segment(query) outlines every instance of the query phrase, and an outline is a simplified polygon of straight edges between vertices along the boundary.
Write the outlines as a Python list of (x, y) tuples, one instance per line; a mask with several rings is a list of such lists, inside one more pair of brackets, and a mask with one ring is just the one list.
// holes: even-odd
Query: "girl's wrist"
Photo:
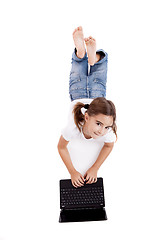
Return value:
[(100, 170), (99, 169), (98, 166), (94, 165), (91, 167), (91, 168), (96, 171)]
[(75, 168), (73, 168), (69, 170), (70, 175), (71, 175), (76, 172)]

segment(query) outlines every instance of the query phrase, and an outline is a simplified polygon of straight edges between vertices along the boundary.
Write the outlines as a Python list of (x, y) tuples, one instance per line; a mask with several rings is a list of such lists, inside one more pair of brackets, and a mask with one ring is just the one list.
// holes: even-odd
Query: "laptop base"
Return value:
[(60, 213), (59, 221), (60, 223), (65, 222), (75, 222), (92, 221), (96, 221), (107, 220), (107, 216), (106, 213), (105, 208), (93, 209), (89, 209), (90, 208), (86, 209), (82, 209), (70, 210), (66, 210), (62, 209)]

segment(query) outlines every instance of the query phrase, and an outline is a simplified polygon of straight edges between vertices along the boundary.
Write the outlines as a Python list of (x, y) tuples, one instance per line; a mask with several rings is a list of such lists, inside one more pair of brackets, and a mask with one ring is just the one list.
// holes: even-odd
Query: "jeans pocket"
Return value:
[(93, 89), (94, 87), (98, 90), (106, 89), (106, 81), (103, 80), (99, 78), (95, 78), (93, 81), (94, 84)]
[(75, 73), (71, 73), (73, 74), (70, 74), (70, 78), (69, 85), (70, 90), (74, 90), (77, 89), (81, 81), (79, 74)]
[(80, 77), (79, 74), (75, 73), (71, 73), (73, 74), (70, 74), (70, 84), (72, 84), (80, 81)]

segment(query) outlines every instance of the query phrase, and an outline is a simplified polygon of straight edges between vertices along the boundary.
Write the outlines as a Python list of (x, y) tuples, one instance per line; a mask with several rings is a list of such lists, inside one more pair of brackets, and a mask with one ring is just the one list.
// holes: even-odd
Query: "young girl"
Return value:
[[(105, 98), (106, 94), (107, 68), (107, 64), (108, 60), (107, 53), (103, 50), (96, 51), (96, 43), (95, 39), (91, 37), (84, 39), (82, 27), (77, 27), (73, 33), (73, 38), (75, 45), (75, 49), (72, 56), (72, 66), (70, 74), (69, 89), (70, 96), (72, 103), (73, 112), (70, 117), (67, 127), (63, 129), (58, 145), (58, 149), (59, 153), (71, 176), (71, 180), (74, 187), (79, 187), (84, 185), (84, 182), (91, 184), (97, 181), (97, 174), (98, 170), (104, 161), (108, 156), (112, 150), (116, 139), (116, 110), (113, 103)], [(88, 169), (84, 176), (75, 169), (72, 163), (67, 147), (67, 145), (71, 139), (75, 139), (79, 138), (87, 140), (99, 141), (103, 141), (104, 145), (101, 150), (97, 159), (93, 165)]]

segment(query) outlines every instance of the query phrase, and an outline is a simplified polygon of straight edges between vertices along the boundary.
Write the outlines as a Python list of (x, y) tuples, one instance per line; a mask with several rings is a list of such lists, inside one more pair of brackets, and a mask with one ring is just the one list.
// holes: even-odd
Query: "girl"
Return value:
[[(112, 150), (116, 139), (116, 110), (113, 103), (105, 98), (106, 94), (107, 68), (107, 64), (108, 60), (107, 53), (103, 50), (96, 51), (96, 43), (95, 39), (91, 37), (84, 39), (82, 27), (77, 27), (73, 33), (73, 38), (75, 45), (75, 49), (72, 56), (72, 66), (70, 74), (69, 89), (72, 107), (73, 110), (68, 123), (67, 127), (63, 129), (58, 145), (58, 149), (59, 153), (71, 176), (71, 180), (74, 187), (79, 187), (84, 185), (84, 182), (91, 184), (97, 181), (97, 174), (98, 170), (104, 161), (108, 156)], [(104, 145), (101, 150), (97, 159), (93, 165), (88, 169), (84, 176), (75, 169), (72, 163), (67, 147), (70, 140), (76, 138), (82, 138), (86, 140), (103, 141)]]

